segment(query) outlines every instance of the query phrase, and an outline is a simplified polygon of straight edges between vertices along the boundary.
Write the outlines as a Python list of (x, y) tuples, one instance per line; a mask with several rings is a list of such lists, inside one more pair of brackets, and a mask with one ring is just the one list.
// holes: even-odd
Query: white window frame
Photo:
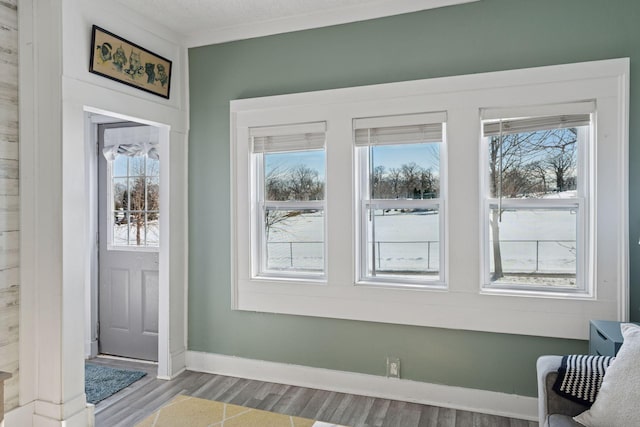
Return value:
[[(113, 233), (114, 225), (114, 215), (115, 209), (114, 205), (113, 184), (113, 161), (106, 159), (107, 165), (106, 177), (107, 181), (107, 203), (109, 211), (106, 213), (107, 227), (107, 245), (106, 249), (109, 251), (121, 251), (144, 252), (160, 252), (160, 240), (162, 236), (159, 236), (158, 245), (154, 246), (143, 245), (139, 246), (133, 245), (120, 245), (114, 244), (114, 237)], [(139, 211), (147, 215), (148, 211), (144, 210), (145, 211)], [(127, 182), (132, 176), (127, 175)], [(158, 209), (157, 213), (160, 214), (160, 210)], [(147, 179), (147, 175), (145, 173), (145, 179)]]
[[(115, 208), (114, 204), (113, 183), (114, 178), (113, 169), (113, 164), (115, 160), (105, 159), (106, 165), (106, 207), (109, 211), (100, 213), (106, 215), (107, 240), (106, 251), (120, 251), (160, 253), (160, 241), (162, 237), (160, 234), (158, 241), (158, 245), (154, 246), (118, 245), (114, 243), (114, 216)], [(113, 124), (101, 124), (102, 128), (100, 131), (104, 133), (107, 129), (149, 126), (137, 123), (115, 123)], [(129, 179), (133, 177), (129, 173), (129, 168), (127, 168), (127, 186)], [(160, 172), (158, 175), (158, 183), (161, 190), (160, 181)], [(146, 174), (146, 159), (145, 162), (145, 181), (148, 177)], [(162, 198), (162, 192), (160, 192), (158, 197)], [(148, 211), (144, 210), (144, 213), (146, 217)], [(160, 209), (158, 208), (158, 216), (160, 216)], [(100, 136), (104, 140), (104, 134)], [(117, 177), (121, 179), (126, 177)]]
[[(326, 197), (326, 184), (325, 188), (325, 198), (321, 201), (267, 201), (265, 194), (265, 182), (264, 155), (271, 153), (284, 153), (289, 151), (281, 150), (253, 152), (252, 159), (254, 175), (251, 193), (255, 204), (252, 209), (255, 213), (252, 224), (252, 255), (252, 277), (257, 278), (279, 280), (305, 280), (322, 282), (326, 280), (327, 256)], [(287, 210), (310, 209), (319, 209), (323, 211), (324, 221), (323, 246), (323, 268), (322, 272), (302, 271), (271, 270), (267, 268), (267, 247), (264, 213), (269, 208)], [(291, 135), (309, 133), (326, 133), (326, 122), (316, 123), (297, 123), (284, 126), (255, 128), (250, 129), (250, 135), (261, 135), (265, 136), (282, 135)], [(304, 152), (308, 151), (295, 146), (297, 152)], [(314, 147), (309, 150), (319, 150), (319, 147)], [(325, 162), (325, 178), (326, 176), (326, 160)]]
[[(232, 309), (505, 333), (580, 339), (588, 339), (588, 321), (593, 318), (628, 321), (628, 143), (629, 58), (450, 77), (232, 101), (231, 108)], [(592, 99), (597, 106), (594, 130), (593, 168), (596, 172), (590, 192), (594, 215), (585, 222), (593, 243), (588, 255), (593, 274), (591, 294), (523, 292), (490, 292), (482, 288), (483, 223), (484, 195), (478, 182), (482, 152), (480, 128), (482, 109), (515, 108), (526, 106), (546, 106), (578, 102)], [(355, 118), (412, 114), (427, 111), (447, 111), (447, 180), (445, 243), (447, 289), (357, 285), (357, 217), (358, 209), (356, 163), (352, 122)], [(301, 279), (273, 280), (252, 277), (251, 256), (251, 179), (248, 128), (256, 126), (269, 126), (326, 121), (326, 186), (327, 262), (326, 279), (322, 282)]]
[[(501, 108), (489, 112), (482, 110), (481, 116), (493, 118), (500, 117), (545, 117), (577, 113), (588, 113), (590, 117), (589, 131), (580, 130), (577, 142), (578, 146), (577, 171), (578, 184), (576, 197), (564, 199), (518, 199), (502, 198), (501, 201), (489, 195), (489, 174), (488, 137), (481, 137), (480, 178), (483, 211), (481, 216), (482, 242), (482, 272), (481, 285), (482, 291), (508, 294), (530, 293), (534, 295), (558, 295), (577, 298), (583, 297), (592, 298), (594, 294), (594, 279), (595, 275), (592, 249), (595, 245), (591, 231), (588, 225), (593, 217), (595, 204), (590, 201), (595, 198), (592, 192), (594, 187), (595, 171), (594, 155), (595, 145), (595, 114), (596, 106), (594, 102), (589, 101), (569, 104), (560, 104), (519, 107), (509, 109)], [(563, 287), (557, 288), (527, 284), (491, 283), (490, 277), (491, 271), (490, 257), (491, 243), (490, 211), (491, 207), (499, 204), (506, 209), (569, 209), (573, 207), (577, 208), (576, 229), (576, 288)]]
[[(355, 146), (356, 167), (355, 172), (357, 185), (356, 194), (358, 199), (356, 217), (359, 224), (356, 228), (357, 237), (356, 258), (357, 262), (356, 271), (356, 285), (367, 285), (397, 287), (424, 287), (440, 289), (444, 289), (447, 285), (445, 273), (446, 257), (445, 231), (446, 207), (445, 203), (446, 197), (446, 112), (430, 112), (419, 114), (366, 118), (357, 118), (353, 120), (354, 132), (358, 129), (397, 126), (424, 125), (440, 124), (441, 128), (440, 142), (430, 141), (428, 143), (439, 145), (439, 175), (440, 189), (438, 198), (417, 200), (403, 199), (370, 199), (370, 149), (372, 145)], [(438, 279), (432, 279), (388, 274), (383, 276), (372, 276), (368, 274), (368, 222), (368, 209), (422, 209), (437, 208), (439, 216), (438, 226), (439, 244)], [(392, 144), (404, 145), (399, 143)]]

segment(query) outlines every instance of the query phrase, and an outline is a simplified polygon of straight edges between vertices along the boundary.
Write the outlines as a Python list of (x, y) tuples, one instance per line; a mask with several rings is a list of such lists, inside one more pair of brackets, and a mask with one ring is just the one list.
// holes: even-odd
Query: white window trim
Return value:
[(589, 214), (587, 204), (583, 198), (574, 198), (572, 199), (540, 200), (502, 200), (502, 208), (525, 209), (543, 209), (570, 208), (577, 205), (579, 214), (576, 221), (576, 240), (578, 245), (584, 245), (584, 249), (579, 254), (576, 259), (576, 281), (578, 285), (576, 289), (566, 288), (551, 289), (547, 287), (530, 284), (490, 283), (490, 273), (491, 269), (490, 260), (491, 245), (490, 240), (489, 213), (490, 205), (498, 205), (498, 199), (487, 199), (483, 200), (482, 228), (483, 232), (481, 257), (482, 261), (481, 293), (498, 293), (519, 295), (526, 291), (534, 295), (547, 295), (551, 297), (584, 298), (593, 298), (593, 276), (588, 268), (588, 253), (590, 237), (587, 233), (586, 218)]
[[(113, 243), (114, 239), (113, 231), (114, 227), (114, 222), (113, 213), (115, 210), (114, 206), (113, 183), (114, 176), (113, 175), (113, 160), (106, 159), (106, 172), (107, 212), (101, 212), (101, 215), (106, 215), (107, 225), (107, 241), (106, 250), (109, 251), (135, 252), (160, 253), (160, 242), (161, 236), (159, 236), (158, 245), (154, 246), (117, 245)], [(130, 127), (141, 126), (137, 124), (133, 126), (128, 125), (123, 127)], [(118, 126), (111, 126), (107, 128), (118, 128)], [(131, 178), (131, 176), (127, 175), (127, 180)], [(158, 209), (158, 214), (160, 213), (160, 209)], [(102, 156), (102, 152), (98, 155)], [(160, 182), (159, 178), (158, 174), (158, 182)], [(145, 174), (145, 180), (147, 177)], [(142, 211), (146, 213), (147, 211)]]
[[(326, 187), (325, 191), (325, 199), (315, 201), (267, 201), (265, 194), (265, 176), (264, 155), (270, 153), (286, 152), (291, 150), (299, 152), (310, 150), (325, 150), (326, 130), (326, 122), (313, 122), (261, 127), (253, 127), (249, 129), (249, 135), (251, 139), (252, 163), (251, 171), (255, 174), (252, 179), (252, 185), (251, 190), (253, 219), (251, 232), (252, 274), (252, 279), (316, 281), (322, 282), (326, 281), (327, 257), (327, 250), (326, 239), (327, 235), (326, 216), (324, 222), (323, 245), (323, 268), (321, 272), (286, 271), (268, 270), (267, 265), (267, 247), (265, 223), (263, 219), (263, 214), (266, 208), (293, 210), (300, 209), (320, 209), (326, 214)], [(298, 138), (294, 144), (289, 143), (283, 146), (269, 147), (262, 144), (257, 150), (254, 137), (300, 136), (307, 134), (324, 134), (323, 141), (315, 140), (312, 145), (306, 147)]]
[(438, 272), (439, 278), (435, 280), (425, 279), (414, 277), (404, 278), (390, 274), (374, 277), (367, 275), (368, 257), (366, 245), (368, 245), (366, 227), (368, 209), (421, 208), (437, 208), (439, 215), (439, 221), (440, 236), (444, 236), (444, 220), (446, 217), (443, 199), (431, 199), (427, 200), (361, 200), (358, 215), (360, 219), (359, 236), (356, 241), (359, 242), (359, 250), (356, 258), (359, 262), (358, 275), (357, 274), (355, 285), (363, 286), (364, 285), (394, 287), (405, 287), (426, 288), (445, 289), (447, 285), (445, 274), (444, 275), (445, 255), (446, 251), (443, 239), (439, 241), (439, 267)]
[(496, 293), (519, 295), (527, 294), (574, 298), (594, 298), (594, 282), (595, 272), (590, 261), (593, 255), (590, 251), (595, 245), (588, 226), (590, 219), (594, 214), (595, 207), (593, 191), (595, 178), (595, 168), (593, 164), (595, 145), (595, 111), (596, 107), (594, 102), (579, 102), (570, 104), (521, 107), (509, 110), (504, 108), (493, 111), (482, 110), (482, 119), (503, 117), (550, 116), (565, 114), (592, 114), (588, 132), (580, 138), (585, 146), (579, 149), (577, 166), (579, 179), (577, 197), (565, 199), (515, 199), (503, 198), (500, 203), (503, 207), (519, 209), (536, 209), (560, 207), (568, 208), (572, 205), (579, 205), (576, 226), (576, 244), (583, 247), (576, 258), (576, 289), (552, 289), (542, 286), (503, 283), (499, 284), (490, 282), (490, 248), (489, 206), (499, 204), (498, 199), (489, 197), (487, 137), (481, 137), (480, 183), (483, 211), (480, 217), (482, 234), (481, 245), (481, 255), (482, 271), (480, 287), (481, 292), (489, 294)]
[[(506, 333), (580, 339), (587, 339), (589, 318), (628, 321), (628, 140), (629, 58), (461, 76), (231, 101), (232, 309)], [(593, 295), (583, 298), (527, 292), (507, 294), (480, 292), (482, 238), (481, 221), (483, 200), (477, 180), (481, 153), (480, 134), (480, 109), (570, 103), (585, 100), (595, 100), (597, 107), (595, 162), (596, 177), (593, 190), (596, 216), (588, 225), (593, 236)], [(448, 183), (445, 238), (447, 290), (403, 287), (355, 286), (357, 222), (353, 213), (357, 211), (355, 194), (354, 153), (352, 138), (353, 118), (419, 113), (426, 111), (447, 111)], [(327, 223), (327, 283), (296, 280), (258, 280), (251, 277), (250, 229), (251, 207), (247, 193), (250, 189), (248, 127), (327, 121), (326, 167), (341, 173), (327, 173), (326, 219)]]
[[(440, 182), (440, 196), (435, 199), (410, 200), (406, 199), (372, 199), (360, 192), (369, 190), (369, 175), (364, 173), (369, 170), (369, 152), (364, 152), (369, 146), (364, 145), (355, 147), (356, 166), (354, 174), (358, 187), (355, 192), (357, 196), (357, 209), (355, 216), (359, 219), (356, 228), (356, 258), (357, 262), (355, 284), (359, 286), (367, 286), (406, 287), (443, 289), (447, 287), (446, 276), (446, 243), (445, 234), (446, 204), (446, 154), (446, 131), (442, 130), (441, 142), (431, 142), (440, 146), (439, 178)], [(368, 209), (408, 208), (438, 208), (439, 218), (438, 224), (439, 230), (439, 258), (438, 279), (433, 280), (414, 277), (404, 278), (387, 275), (379, 277), (372, 277), (367, 274), (368, 266), (368, 240), (367, 215)], [(434, 124), (438, 122), (444, 129), (446, 121), (446, 114), (442, 113), (417, 114), (413, 117), (396, 116), (354, 120), (354, 129), (384, 126), (391, 126), (421, 124)]]
[[(114, 221), (113, 214), (115, 210), (114, 207), (113, 184), (113, 161), (107, 160), (107, 198), (108, 212), (100, 213), (106, 215), (107, 223), (107, 240), (106, 251), (113, 251), (159, 253), (160, 251), (160, 238), (157, 246), (146, 246), (124, 245), (117, 245), (113, 243), (114, 239), (113, 231), (114, 227)], [(141, 211), (146, 213), (147, 211)]]

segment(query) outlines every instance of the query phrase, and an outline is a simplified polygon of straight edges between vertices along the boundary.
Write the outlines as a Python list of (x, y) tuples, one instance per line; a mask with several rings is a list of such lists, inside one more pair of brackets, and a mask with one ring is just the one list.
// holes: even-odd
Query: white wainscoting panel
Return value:
[(17, 0), (6, 0), (0, 3), (0, 81), (0, 371), (10, 372), (13, 377), (5, 382), (4, 399), (6, 412), (18, 407), (19, 382), (18, 377), (19, 342), (19, 233), (18, 158), (18, 31)]

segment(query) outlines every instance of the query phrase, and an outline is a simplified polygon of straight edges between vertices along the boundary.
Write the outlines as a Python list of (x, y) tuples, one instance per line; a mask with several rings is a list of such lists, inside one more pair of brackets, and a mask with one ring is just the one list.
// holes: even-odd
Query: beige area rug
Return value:
[(317, 421), (229, 404), (182, 395), (178, 395), (166, 405), (135, 426), (138, 427), (276, 427), (346, 427)]

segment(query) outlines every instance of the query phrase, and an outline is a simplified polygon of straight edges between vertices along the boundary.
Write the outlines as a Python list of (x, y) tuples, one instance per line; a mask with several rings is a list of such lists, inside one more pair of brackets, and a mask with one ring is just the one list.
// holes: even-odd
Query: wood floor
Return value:
[(97, 427), (131, 427), (158, 409), (177, 395), (181, 394), (219, 401), (355, 427), (365, 426), (394, 427), (537, 427), (538, 423), (534, 422), (411, 403), (306, 388), (223, 376), (186, 371), (170, 382), (156, 379), (156, 366), (132, 361), (97, 358), (90, 362), (120, 368), (144, 370), (148, 375), (120, 392), (97, 404), (95, 410)]

